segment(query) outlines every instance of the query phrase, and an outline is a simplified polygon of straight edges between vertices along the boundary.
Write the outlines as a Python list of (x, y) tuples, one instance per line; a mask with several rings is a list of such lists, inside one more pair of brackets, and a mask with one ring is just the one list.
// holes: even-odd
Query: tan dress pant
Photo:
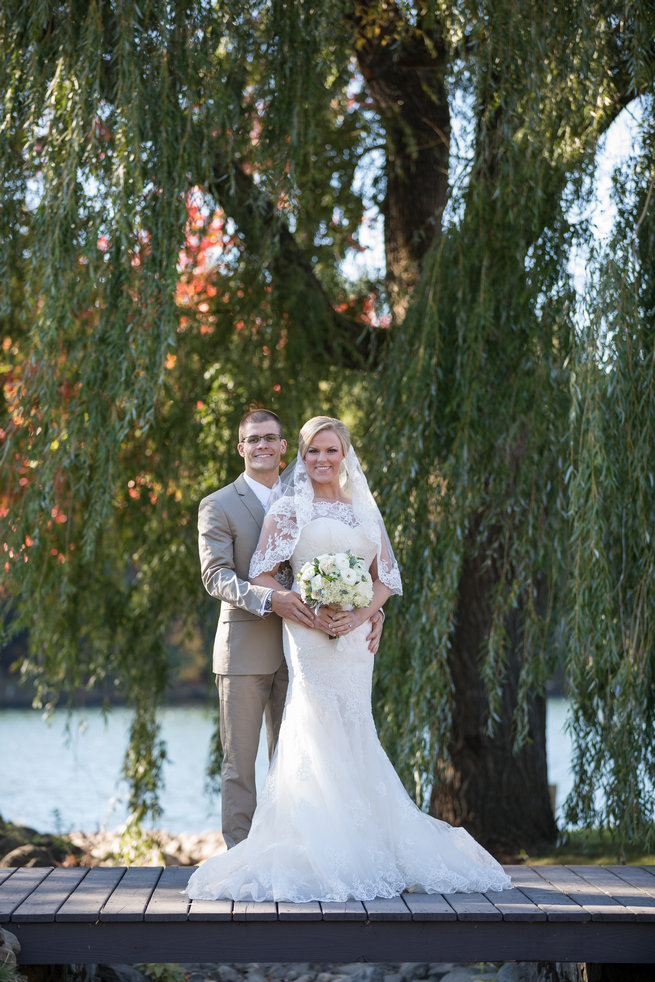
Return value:
[(287, 666), (284, 662), (275, 674), (253, 675), (216, 675), (216, 682), (219, 694), (220, 714), (220, 735), (223, 753), (221, 789), (222, 805), (222, 831), (227, 847), (230, 848), (248, 836), (256, 804), (255, 763), (260, 738), (262, 719), (265, 717), (269, 763), (272, 758), (277, 742), (288, 683)]

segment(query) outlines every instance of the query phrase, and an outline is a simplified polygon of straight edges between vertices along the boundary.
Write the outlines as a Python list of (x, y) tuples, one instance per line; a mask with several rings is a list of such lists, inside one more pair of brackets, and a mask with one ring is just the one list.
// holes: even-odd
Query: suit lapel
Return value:
[(258, 528), (261, 528), (265, 514), (263, 506), (257, 497), (248, 485), (243, 476), (239, 475), (234, 484), (235, 489), (240, 497), (240, 499), (257, 524)]

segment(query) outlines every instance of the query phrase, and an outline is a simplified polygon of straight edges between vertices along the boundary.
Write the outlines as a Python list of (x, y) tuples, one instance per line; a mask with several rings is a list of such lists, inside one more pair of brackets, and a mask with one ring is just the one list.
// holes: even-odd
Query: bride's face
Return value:
[(340, 440), (336, 433), (330, 430), (323, 430), (316, 435), (309, 445), (304, 458), (309, 476), (315, 486), (323, 487), (332, 486), (339, 489), (339, 481), (340, 465), (344, 455)]

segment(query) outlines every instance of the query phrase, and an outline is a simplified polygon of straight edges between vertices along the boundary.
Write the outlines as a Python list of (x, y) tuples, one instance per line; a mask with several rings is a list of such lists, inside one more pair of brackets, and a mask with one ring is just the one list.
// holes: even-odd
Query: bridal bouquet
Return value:
[(372, 581), (363, 559), (354, 555), (349, 551), (323, 554), (305, 563), (299, 571), (297, 577), (303, 601), (310, 606), (317, 606), (321, 605), (343, 609), (354, 609), (368, 606), (372, 598)]

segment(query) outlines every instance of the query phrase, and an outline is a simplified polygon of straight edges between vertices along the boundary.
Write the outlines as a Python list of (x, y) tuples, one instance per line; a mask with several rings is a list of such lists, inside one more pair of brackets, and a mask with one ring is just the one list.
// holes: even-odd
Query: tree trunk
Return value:
[(504, 858), (515, 856), (520, 849), (532, 850), (555, 839), (556, 830), (548, 787), (545, 726), (546, 718), (545, 699), (532, 693), (529, 697), (529, 740), (515, 756), (512, 751), (514, 736), (512, 720), (517, 703), (518, 681), (523, 655), (519, 611), (513, 612), (506, 625), (508, 644), (507, 672), (504, 683), (501, 717), (492, 736), (487, 735), (488, 700), (480, 670), (480, 653), (489, 637), (491, 625), (491, 597), (500, 576), (494, 563), (484, 564), (484, 554), (478, 553), (465, 561), (460, 579), (455, 629), (451, 647), (450, 664), (454, 685), (454, 714), (449, 763), (445, 770), (445, 780), (438, 763), (430, 805), (431, 813), (451, 824), (463, 826), (489, 850)]
[(429, 36), (404, 24), (395, 3), (376, 4), (375, 30), (371, 31), (371, 20), (367, 18), (365, 4), (357, 4), (353, 16), (357, 38), (355, 46), (359, 67), (385, 131), (385, 169), (386, 189), (383, 208), (385, 234), (386, 284), (394, 323), (401, 323), (420, 274), (423, 259), (441, 229), (442, 215), (449, 193), (450, 111), (445, 82), (447, 64), (446, 47), (437, 25), (432, 27)]

